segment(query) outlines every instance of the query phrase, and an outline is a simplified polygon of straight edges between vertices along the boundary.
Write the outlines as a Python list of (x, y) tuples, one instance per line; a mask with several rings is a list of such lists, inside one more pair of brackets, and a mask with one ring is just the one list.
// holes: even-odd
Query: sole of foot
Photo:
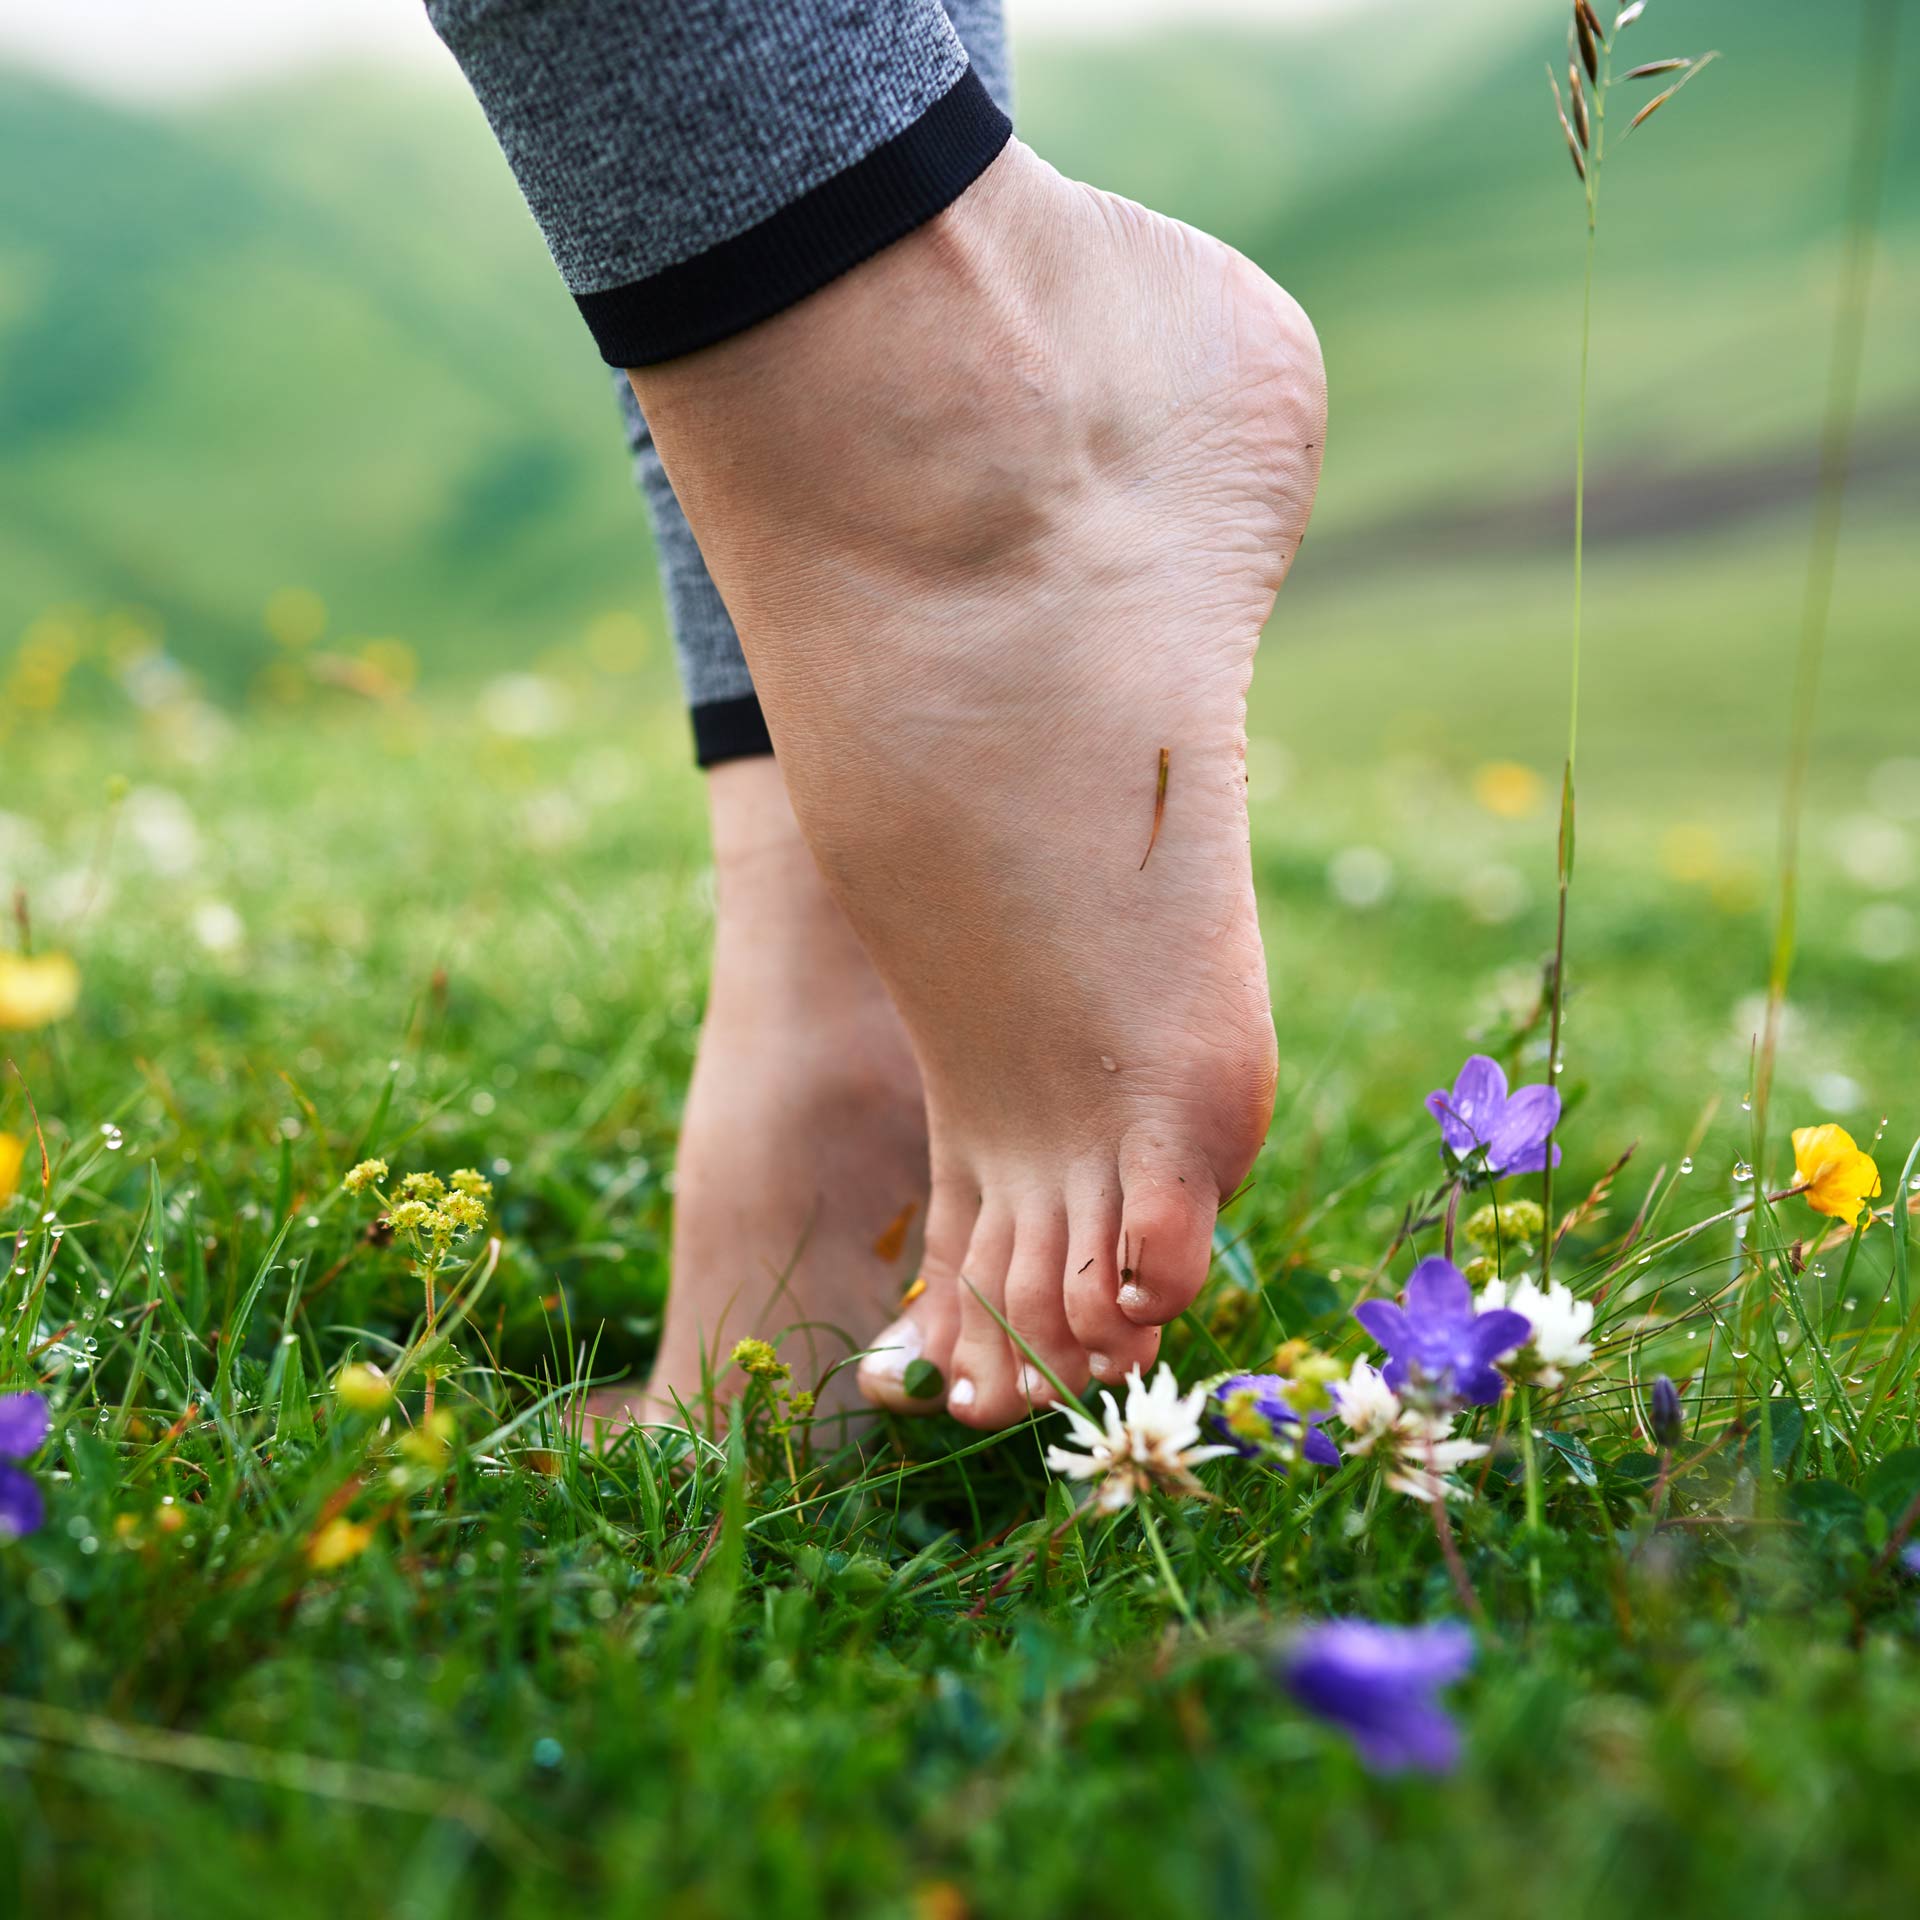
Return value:
[(1063, 178), (1016, 143), (942, 216), (793, 309), (716, 348), (632, 376), (669, 470), (741, 631), (802, 832), (906, 1021), (927, 1093), (932, 1179), (921, 1296), (874, 1344), (861, 1384), (881, 1404), (906, 1407), (905, 1368), (919, 1358), (941, 1370), (949, 1412), (981, 1428), (1009, 1424), (1053, 1398), (1048, 1371), (1073, 1391), (1145, 1364), (1205, 1280), (1217, 1207), (1248, 1173), (1270, 1120), (1277, 1056), (1250, 870), (1245, 790), (1245, 703), (1256, 646), (1309, 518), (1324, 440), (1324, 380), (1316, 338), (1299, 305), (1245, 259), (1205, 235)]

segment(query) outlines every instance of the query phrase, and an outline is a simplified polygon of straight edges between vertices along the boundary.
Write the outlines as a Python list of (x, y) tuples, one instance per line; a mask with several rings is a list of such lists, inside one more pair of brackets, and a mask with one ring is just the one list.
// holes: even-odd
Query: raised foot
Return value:
[(909, 1362), (932, 1362), (956, 1417), (984, 1428), (1014, 1421), (1053, 1392), (1026, 1349), (1072, 1390), (1144, 1364), (1205, 1279), (1217, 1206), (1244, 1179), (1270, 1120), (1276, 1052), (1248, 858), (1243, 711), (1256, 643), (1308, 519), (1323, 444), (1324, 390), (1317, 344), (1300, 308), (1240, 256), (1189, 229), (1064, 180), (1016, 146), (941, 219), (779, 319), (714, 351), (635, 378), (656, 435), (743, 634), (802, 830), (906, 1021), (927, 1091), (933, 1180), (921, 1295), (861, 1369), (870, 1396), (903, 1407)]

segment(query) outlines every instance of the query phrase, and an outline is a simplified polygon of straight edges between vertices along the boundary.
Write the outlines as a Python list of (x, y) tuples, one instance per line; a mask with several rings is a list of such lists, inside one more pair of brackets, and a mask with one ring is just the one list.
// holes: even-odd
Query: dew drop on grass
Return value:
[(1753, 1169), (1749, 1164), (1743, 1161), (1735, 1161), (1732, 1171), (1732, 1175), (1734, 1182), (1743, 1184), (1751, 1182), (1754, 1177)]
[(1827, 1275), (1827, 1269), (1823, 1263), (1815, 1262), (1810, 1268), (1811, 1275), (1817, 1279), (1824, 1279)]
[(1752, 1108), (1751, 1096), (1743, 1096), (1740, 1104), (1742, 1112), (1751, 1112)]
[(1690, 1174), (1693, 1170), (1694, 1163), (1691, 1155), (1681, 1157), (1678, 1171), (1683, 1175)]

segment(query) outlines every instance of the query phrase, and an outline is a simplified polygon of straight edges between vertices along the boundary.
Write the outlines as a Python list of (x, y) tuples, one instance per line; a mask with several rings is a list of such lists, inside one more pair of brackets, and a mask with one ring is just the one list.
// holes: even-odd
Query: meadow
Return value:
[[(0, 1321), (0, 1391), (43, 1394), (53, 1431), (27, 1458), (45, 1524), (0, 1546), (0, 1887), (13, 1910), (111, 1916), (635, 1912), (1020, 1916), (1120, 1912), (1886, 1914), (1920, 1879), (1920, 1583), (1902, 1570), (1920, 1488), (1920, 1304), (1911, 1295), (1920, 733), (1912, 680), (1920, 150), (1895, 109), (1826, 665), (1809, 723), (1798, 940), (1763, 1137), (1751, 1109), (1856, 95), (1853, 14), (1656, 0), (1632, 54), (1723, 53), (1609, 172), (1595, 312), (1579, 796), (1560, 1073), (1548, 1061), (1583, 215), (1539, 67), (1563, 59), (1561, 9), (1487, 3), (1381, 27), (1378, 13), (1297, 36), (1023, 50), (1023, 130), (1062, 164), (1224, 232), (1301, 294), (1326, 339), (1335, 407), (1322, 508), (1270, 634), (1252, 704), (1249, 790), (1283, 1061), (1275, 1126), (1198, 1305), (1165, 1343), (1180, 1382), (1284, 1366), (1305, 1411), (1322, 1360), (1384, 1359), (1351, 1311), (1432, 1254), (1537, 1269), (1519, 1177), (1455, 1202), (1425, 1099), (1477, 1051), (1563, 1095), (1553, 1276), (1594, 1308), (1589, 1358), (1470, 1412), (1448, 1539), (1337, 1421), (1340, 1465), (1221, 1458), (1199, 1470), (1209, 1495), (1093, 1512), (1046, 1460), (1058, 1416), (988, 1442), (948, 1423), (883, 1423), (852, 1448), (781, 1424), (766, 1386), (711, 1443), (584, 1447), (562, 1419), (568, 1381), (645, 1366), (664, 1298), (676, 1123), (702, 1007), (711, 882), (662, 621), (601, 378), (467, 103), (345, 74), (156, 117), (0, 78), (0, 856), (11, 952), (71, 956), (78, 999), (61, 1019), (14, 1016), (0, 1106), (14, 1307)], [(1324, 1617), (1472, 1624), (1451, 1772), (1382, 1774), (1285, 1683), (1291, 1635)], [(366, 1158), (491, 1186), (429, 1321), (413, 1257), (347, 1172)], [(1883, 1189), (1855, 1230), (1810, 1206), (1787, 1132), (1831, 1122), (1876, 1156)], [(1910, 104), (1917, 38), (1906, 32), (1890, 86)]]

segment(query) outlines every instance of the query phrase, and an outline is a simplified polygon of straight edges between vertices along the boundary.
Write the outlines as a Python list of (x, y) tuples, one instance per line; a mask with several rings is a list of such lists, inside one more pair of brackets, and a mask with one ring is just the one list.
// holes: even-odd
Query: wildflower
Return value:
[(431, 1201), (438, 1201), (446, 1193), (446, 1186), (439, 1176), (431, 1172), (418, 1172), (404, 1175), (400, 1183), (400, 1192), (404, 1198)]
[(37, 1483), (18, 1463), (38, 1451), (46, 1439), (52, 1419), (44, 1397), (34, 1391), (0, 1396), (0, 1540), (18, 1538), (38, 1530), (45, 1519), (44, 1497)]
[(1489, 1202), (1475, 1210), (1462, 1224), (1462, 1232), (1467, 1241), (1482, 1253), (1491, 1256), (1512, 1255), (1517, 1249), (1537, 1246), (1544, 1232), (1545, 1216), (1540, 1203), (1527, 1199), (1509, 1199), (1503, 1202)]
[(1654, 1380), (1649, 1403), (1649, 1418), (1653, 1438), (1662, 1449), (1670, 1449), (1678, 1445), (1684, 1435), (1683, 1410), (1679, 1393), (1670, 1377), (1663, 1374)]
[(1314, 1411), (1303, 1416), (1288, 1402), (1289, 1381), (1279, 1374), (1235, 1374), (1212, 1386), (1206, 1403), (1205, 1424), (1241, 1458), (1265, 1458), (1285, 1467), (1302, 1458), (1323, 1465), (1339, 1465), (1339, 1454), (1331, 1441), (1317, 1429), (1328, 1414)]
[[(1546, 1084), (1521, 1088), (1509, 1095), (1506, 1075), (1497, 1062), (1477, 1053), (1465, 1061), (1451, 1091), (1437, 1088), (1424, 1104), (1439, 1124), (1445, 1149), (1469, 1169), (1495, 1177), (1545, 1170), (1549, 1141), (1562, 1112), (1559, 1092)], [(1552, 1149), (1553, 1164), (1559, 1165), (1559, 1149)]]
[(18, 1191), (20, 1170), (25, 1157), (25, 1141), (16, 1135), (0, 1130), (0, 1207), (4, 1207)]
[(730, 1355), (731, 1362), (751, 1378), (772, 1381), (790, 1378), (791, 1368), (785, 1363), (780, 1361), (774, 1348), (768, 1341), (755, 1337), (746, 1337), (737, 1342)]
[(1348, 1733), (1365, 1765), (1379, 1772), (1414, 1770), (1443, 1774), (1457, 1763), (1460, 1742), (1456, 1727), (1435, 1697), (1438, 1689), (1462, 1677), (1473, 1661), (1473, 1641), (1465, 1628), (1451, 1621), (1417, 1628), (1390, 1627), (1359, 1619), (1339, 1619), (1310, 1627), (1293, 1641), (1279, 1661), (1279, 1675), (1295, 1700), (1309, 1712)]
[(457, 1427), (452, 1415), (443, 1408), (427, 1416), (401, 1436), (397, 1446), (406, 1457), (429, 1469), (437, 1469), (445, 1464), (457, 1434)]
[(1920, 1544), (1906, 1546), (1900, 1557), (1903, 1570), (1920, 1579)]
[(328, 1571), (346, 1564), (364, 1552), (373, 1539), (373, 1528), (367, 1524), (351, 1521), (341, 1515), (322, 1524), (307, 1541), (305, 1551), (309, 1565), (317, 1571)]
[(1475, 770), (1472, 781), (1475, 798), (1487, 811), (1506, 819), (1523, 819), (1538, 808), (1545, 790), (1540, 775), (1531, 767), (1511, 761), (1497, 761), (1484, 764)]
[(36, 956), (0, 951), (0, 1029), (30, 1030), (56, 1022), (72, 1012), (78, 1001), (80, 981), (77, 969), (69, 957), (59, 952)]
[(455, 1171), (449, 1178), (449, 1184), (457, 1192), (481, 1201), (491, 1196), (493, 1189), (490, 1181), (475, 1169), (466, 1168)]
[(1363, 1359), (1356, 1359), (1346, 1380), (1330, 1388), (1335, 1410), (1352, 1435), (1351, 1450), (1361, 1455), (1370, 1452), (1380, 1438), (1391, 1431), (1400, 1420), (1404, 1410), (1398, 1395), (1388, 1386), (1381, 1371)]
[(1319, 1351), (1303, 1340), (1293, 1338), (1276, 1349), (1271, 1363), (1272, 1371), (1288, 1380), (1287, 1403), (1298, 1414), (1332, 1411), (1333, 1404), (1329, 1390), (1332, 1384), (1345, 1378), (1347, 1369), (1341, 1361)]
[(390, 1222), (397, 1230), (414, 1231), (428, 1225), (434, 1216), (434, 1208), (424, 1200), (415, 1198), (400, 1200), (393, 1206), (389, 1215)]
[(1859, 1149), (1850, 1135), (1837, 1124), (1829, 1123), (1820, 1126), (1796, 1129), (1792, 1134), (1797, 1176), (1808, 1206), (1851, 1227), (1857, 1222), (1864, 1201), (1879, 1197), (1882, 1191), (1879, 1170), (1871, 1155)]
[(448, 1236), (477, 1229), (485, 1225), (487, 1215), (485, 1204), (476, 1197), (461, 1190), (449, 1194), (440, 1202), (436, 1212), (436, 1225), (444, 1228)]
[(388, 1163), (382, 1159), (375, 1158), (359, 1162), (344, 1176), (342, 1184), (348, 1192), (358, 1194), (386, 1179), (389, 1172)]
[(354, 1412), (369, 1415), (380, 1413), (389, 1405), (393, 1397), (393, 1388), (379, 1369), (367, 1363), (355, 1362), (342, 1368), (335, 1379), (335, 1393), (341, 1404)]
[(1567, 1371), (1584, 1365), (1592, 1358), (1593, 1348), (1586, 1336), (1591, 1332), (1595, 1315), (1593, 1302), (1579, 1300), (1564, 1283), (1553, 1281), (1544, 1289), (1528, 1274), (1510, 1281), (1494, 1278), (1477, 1295), (1481, 1313), (1506, 1307), (1527, 1319), (1533, 1331), (1514, 1366), (1515, 1374), (1552, 1390), (1563, 1384)]
[(1075, 1480), (1098, 1480), (1095, 1501), (1103, 1512), (1119, 1512), (1153, 1487), (1184, 1495), (1202, 1492), (1192, 1467), (1235, 1451), (1234, 1447), (1201, 1445), (1201, 1410), (1209, 1394), (1204, 1382), (1183, 1395), (1170, 1366), (1162, 1362), (1151, 1385), (1144, 1383), (1137, 1365), (1128, 1375), (1124, 1416), (1109, 1393), (1103, 1391), (1104, 1427), (1073, 1408), (1061, 1407), (1076, 1447), (1049, 1446), (1045, 1462), (1051, 1470)]
[(1452, 1263), (1436, 1255), (1420, 1262), (1407, 1283), (1404, 1306), (1376, 1298), (1359, 1303), (1353, 1314), (1391, 1356), (1382, 1376), (1395, 1393), (1426, 1402), (1430, 1412), (1453, 1404), (1482, 1405), (1497, 1401), (1505, 1385), (1493, 1362), (1527, 1342), (1533, 1328), (1521, 1313), (1503, 1307), (1477, 1313), (1467, 1280)]
[(1484, 1443), (1452, 1436), (1450, 1418), (1433, 1416), (1411, 1409), (1403, 1414), (1394, 1431), (1384, 1479), (1388, 1489), (1430, 1505), (1445, 1499), (1470, 1499), (1472, 1491), (1450, 1478), (1462, 1466), (1485, 1457), (1490, 1448)]

